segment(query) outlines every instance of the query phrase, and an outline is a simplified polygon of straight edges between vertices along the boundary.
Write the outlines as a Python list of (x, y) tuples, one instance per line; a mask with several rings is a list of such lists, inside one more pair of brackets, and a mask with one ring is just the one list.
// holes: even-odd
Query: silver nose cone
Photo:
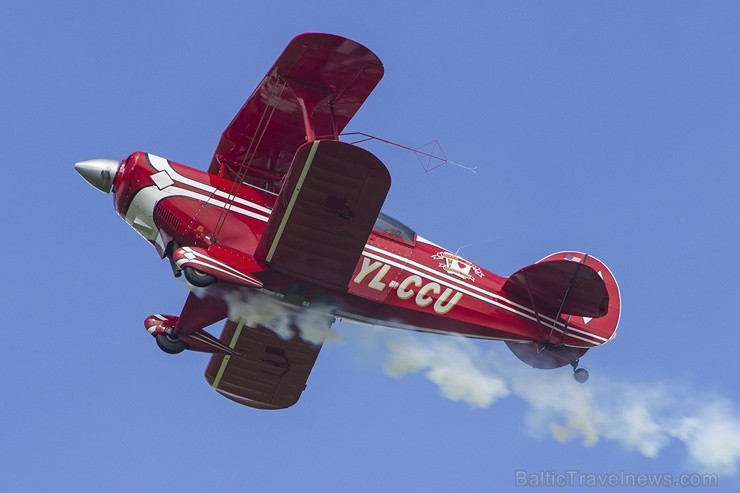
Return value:
[(119, 161), (108, 159), (93, 159), (76, 163), (74, 167), (77, 172), (87, 181), (93, 186), (105, 193), (109, 193), (111, 191), (114, 179), (119, 167)]

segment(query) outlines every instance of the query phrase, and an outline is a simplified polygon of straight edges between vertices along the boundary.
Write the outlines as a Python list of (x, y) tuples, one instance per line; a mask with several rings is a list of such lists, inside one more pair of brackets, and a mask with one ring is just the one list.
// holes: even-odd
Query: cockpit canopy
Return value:
[(378, 217), (374, 225), (373, 230), (380, 232), (384, 234), (398, 238), (409, 242), (413, 242), (415, 238), (415, 232), (409, 227), (397, 220), (381, 212)]

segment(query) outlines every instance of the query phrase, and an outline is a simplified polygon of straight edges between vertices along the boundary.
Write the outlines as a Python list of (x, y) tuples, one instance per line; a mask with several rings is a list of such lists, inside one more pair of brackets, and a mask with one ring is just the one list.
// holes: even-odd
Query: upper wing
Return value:
[(317, 344), (306, 342), (297, 335), (290, 340), (284, 340), (271, 330), (263, 327), (250, 327), (228, 320), (219, 339), (241, 356), (227, 356), (216, 354), (212, 356), (205, 372), (206, 380), (217, 392), (234, 401), (247, 406), (263, 409), (280, 409), (290, 407), (298, 401), (321, 348), (322, 341)]
[(288, 45), (253, 93), (223, 133), (209, 168), (209, 173), (223, 175), (235, 181), (244, 181), (269, 190), (279, 191), (282, 180), (298, 147), (307, 141), (323, 137), (335, 140), (383, 76), (383, 66), (377, 56), (364, 46), (345, 38), (329, 34), (309, 33), (297, 36)]
[(316, 141), (299, 148), (256, 251), (256, 257), (268, 263), (271, 269), (332, 289), (346, 290), (352, 275), (390, 187), (390, 175), (382, 162), (366, 150), (339, 141)]

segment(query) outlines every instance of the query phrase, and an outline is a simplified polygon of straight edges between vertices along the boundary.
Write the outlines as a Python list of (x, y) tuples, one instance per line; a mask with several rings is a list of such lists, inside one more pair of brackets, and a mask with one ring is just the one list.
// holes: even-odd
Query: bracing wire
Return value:
[[(448, 164), (462, 168), (473, 173), (477, 173), (477, 167), (472, 167), (460, 164), (452, 161), (447, 158), (441, 146), (436, 139), (422, 146), (415, 148), (394, 142), (386, 139), (361, 132), (340, 133), (342, 137), (355, 136), (365, 137), (349, 143), (354, 145), (369, 141), (374, 140), (413, 152), (416, 156), (425, 172), (429, 172), (438, 167)], [(424, 149), (431, 147), (430, 153)], [(427, 158), (425, 163), (423, 158)]]

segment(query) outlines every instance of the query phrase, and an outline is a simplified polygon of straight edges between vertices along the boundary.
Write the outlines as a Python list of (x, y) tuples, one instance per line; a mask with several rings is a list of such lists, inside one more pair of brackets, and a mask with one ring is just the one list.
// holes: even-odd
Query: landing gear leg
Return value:
[(182, 270), (177, 265), (173, 257), (173, 253), (175, 249), (179, 248), (179, 244), (174, 240), (170, 241), (165, 250), (165, 256), (169, 261), (173, 274), (177, 278), (182, 275)]

